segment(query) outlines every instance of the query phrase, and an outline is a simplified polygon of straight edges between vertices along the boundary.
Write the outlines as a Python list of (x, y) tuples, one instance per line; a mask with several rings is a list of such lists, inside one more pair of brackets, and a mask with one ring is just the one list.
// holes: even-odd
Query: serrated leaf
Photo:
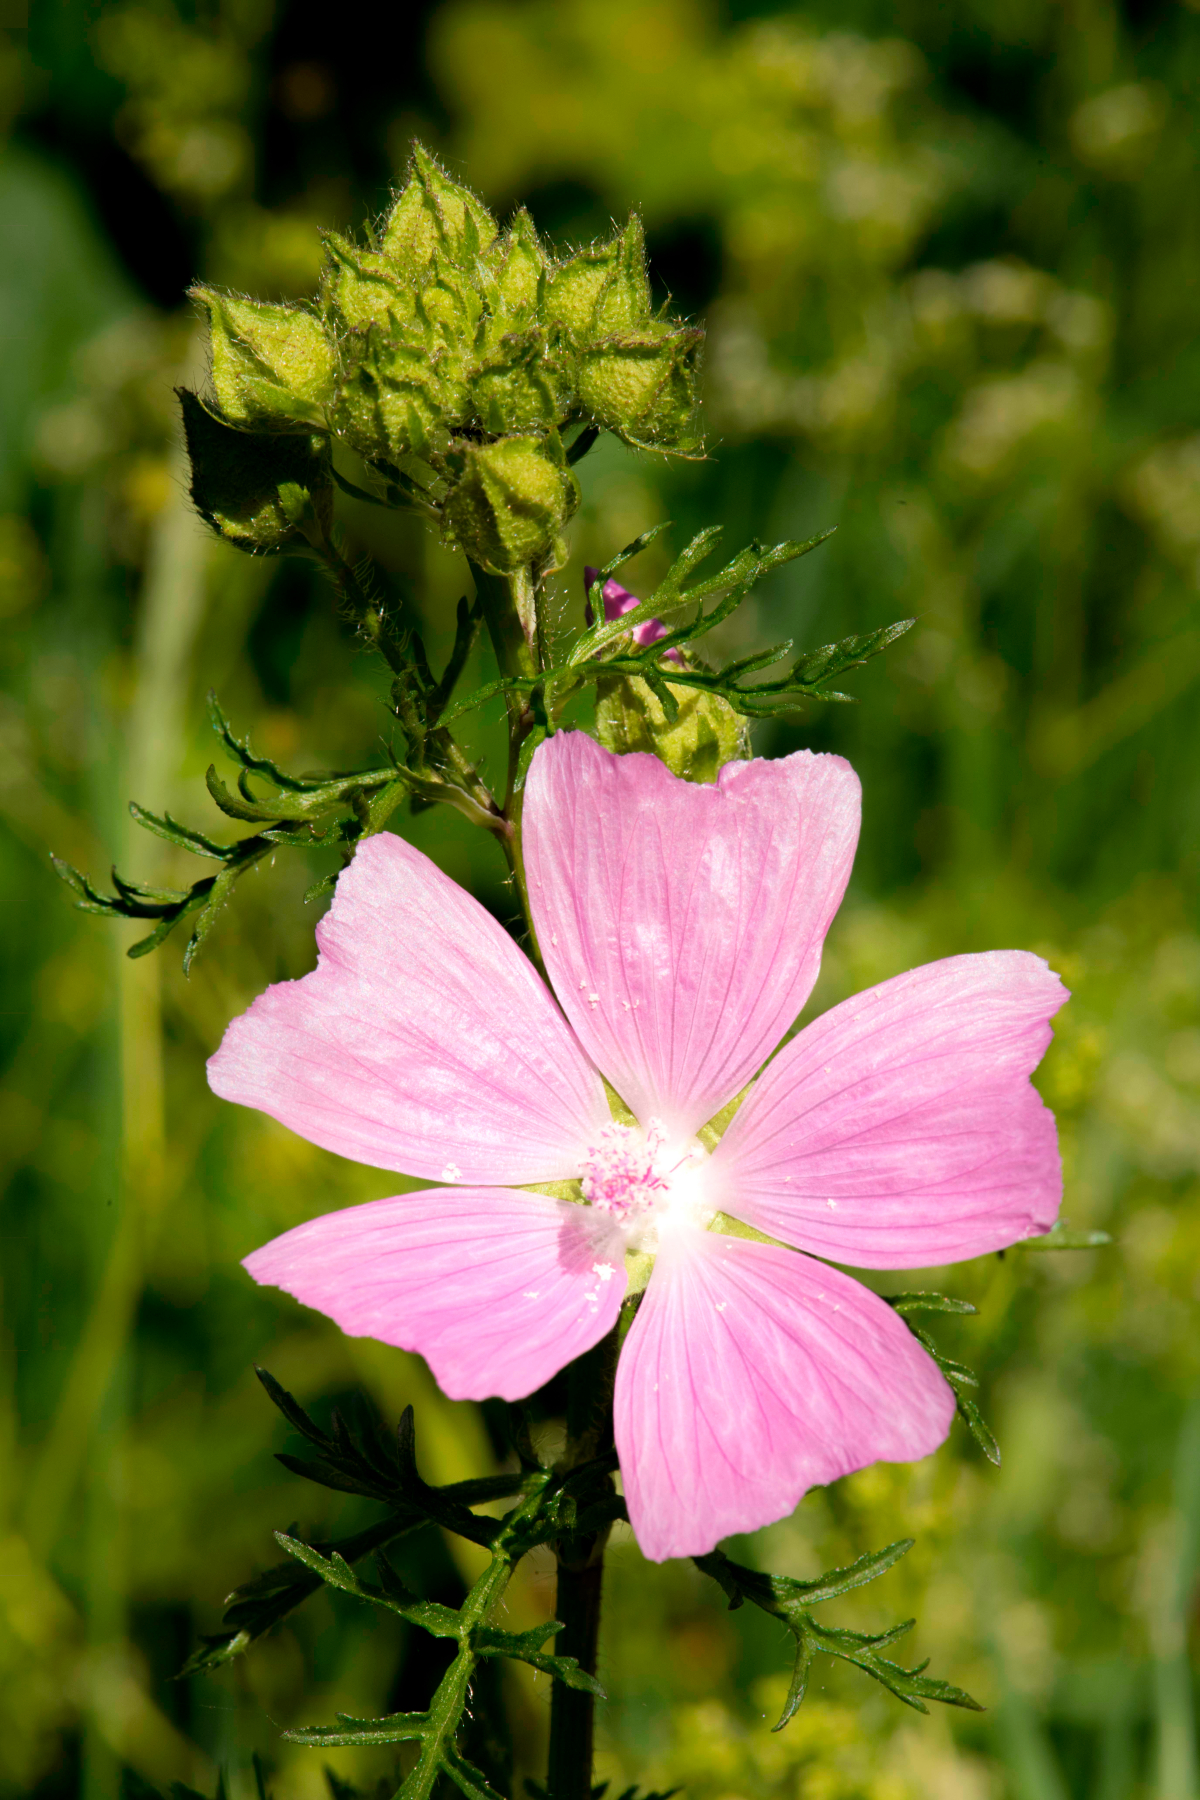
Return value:
[(349, 1715), (337, 1714), (339, 1722), (336, 1726), (300, 1728), (284, 1731), (281, 1735), (285, 1741), (313, 1747), (362, 1747), (404, 1743), (423, 1739), (431, 1729), (429, 1715), (425, 1713), (400, 1713), (373, 1720), (358, 1720)]
[(544, 1653), (540, 1645), (562, 1628), (556, 1620), (522, 1634), (514, 1634), (487, 1627), (477, 1628), (472, 1643), (480, 1656), (502, 1656), (522, 1661), (552, 1676), (569, 1688), (590, 1693), (597, 1698), (606, 1699), (607, 1694), (594, 1676), (582, 1669), (575, 1657)]
[(236, 846), (220, 845), (202, 833), (182, 825), (166, 812), (161, 818), (131, 800), (127, 809), (137, 824), (176, 847), (219, 861), (227, 861), (235, 852)]
[[(908, 1321), (908, 1328), (933, 1359), (954, 1392), (957, 1412), (988, 1460), (996, 1466), (1001, 1464), (1000, 1449), (969, 1390), (979, 1385), (977, 1376), (962, 1363), (944, 1354), (929, 1333), (919, 1326)], [(967, 1303), (933, 1292), (918, 1292), (890, 1297), (889, 1302), (898, 1313), (905, 1317), (921, 1311), (974, 1313), (976, 1309)]]
[(442, 1768), (468, 1800), (505, 1800), (488, 1782), (482, 1772), (458, 1752), (449, 1748), (443, 1753)]
[(965, 1691), (923, 1675), (925, 1665), (908, 1671), (884, 1658), (880, 1653), (912, 1629), (914, 1620), (904, 1621), (881, 1632), (867, 1633), (821, 1625), (808, 1609), (875, 1578), (891, 1567), (912, 1547), (913, 1540), (905, 1539), (859, 1558), (855, 1563), (808, 1581), (767, 1575), (732, 1562), (719, 1551), (692, 1560), (721, 1585), (733, 1609), (747, 1600), (783, 1622), (797, 1643), (793, 1671), (781, 1718), (772, 1729), (781, 1730), (794, 1715), (804, 1698), (813, 1659), (818, 1651), (853, 1664), (883, 1683), (904, 1703), (923, 1711), (925, 1698), (981, 1710)]

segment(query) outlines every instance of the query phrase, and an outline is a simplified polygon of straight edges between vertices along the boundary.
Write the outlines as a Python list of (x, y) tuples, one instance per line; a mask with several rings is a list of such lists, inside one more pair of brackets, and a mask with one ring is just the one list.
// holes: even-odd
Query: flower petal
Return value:
[(339, 880), (333, 906), (317, 929), (320, 962), (306, 978), (269, 987), (230, 1027), (208, 1066), (210, 1086), (224, 1098), (261, 1109), (307, 1139), (354, 1160), (431, 1179), (517, 1184), (576, 1176), (587, 1146), (610, 1117), (602, 1086), (532, 965), (486, 910), (417, 850), (390, 833), (366, 839)]
[(524, 1398), (600, 1340), (616, 1322), (626, 1283), (622, 1239), (602, 1213), (583, 1206), (509, 1189), (429, 1190), (357, 1206), (304, 1223), (251, 1254), (243, 1264), (258, 1283), (282, 1287), (304, 1304), (329, 1315), (349, 1336), (368, 1336), (424, 1356), (443, 1391), (453, 1399)]
[(691, 1134), (739, 1091), (795, 1020), (816, 978), (824, 935), (846, 887), (858, 833), (860, 794), (857, 778), (842, 758), (801, 752), (778, 761), (729, 762), (712, 786), (677, 779), (654, 755), (612, 755), (581, 733), (560, 733), (537, 750), (526, 786), (524, 833), (531, 906), (542, 955), (561, 1004), (585, 1048), (643, 1122), (656, 1115), (675, 1133)]
[(666, 1241), (619, 1361), (615, 1397), (616, 1440), (631, 1522), (644, 1554), (652, 1560), (707, 1553), (723, 1536), (755, 1529), (790, 1513), (807, 1490), (879, 1460), (910, 1461), (928, 1454), (945, 1439), (955, 1409), (954, 1395), (935, 1364), (888, 1305), (852, 1278), (792, 1251), (693, 1228)]
[(1048, 1229), (1058, 1213), (1062, 1184), (1055, 1121), (1028, 1080), (1052, 1037), (1049, 1020), (1067, 998), (1066, 989), (1042, 959), (1024, 951), (958, 956), (918, 968), (847, 1000), (805, 1028), (770, 1064), (750, 1091), (713, 1155), (710, 1174), (726, 1209), (769, 1235), (857, 1267), (898, 1268), (950, 1263), (998, 1249)]

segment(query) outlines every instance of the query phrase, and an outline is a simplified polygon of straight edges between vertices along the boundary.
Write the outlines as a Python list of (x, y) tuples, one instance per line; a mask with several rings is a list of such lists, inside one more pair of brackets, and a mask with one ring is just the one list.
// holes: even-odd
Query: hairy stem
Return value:
[[(495, 575), (471, 561), (469, 565), (501, 674), (525, 678), (539, 674), (544, 665), (545, 647), (539, 621), (535, 572), (526, 567), (507, 577)], [(517, 694), (507, 695), (508, 725), (508, 761), (505, 799), (501, 814), (508, 828), (501, 840), (523, 910), (534, 960), (541, 967), (530, 910), (521, 843), (522, 779), (523, 754), (531, 733), (537, 728), (538, 717), (528, 696)]]

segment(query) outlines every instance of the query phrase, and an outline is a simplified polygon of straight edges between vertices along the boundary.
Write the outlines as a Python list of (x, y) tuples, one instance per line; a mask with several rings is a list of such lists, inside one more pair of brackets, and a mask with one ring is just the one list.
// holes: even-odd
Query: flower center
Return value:
[(704, 1206), (698, 1176), (707, 1157), (698, 1142), (673, 1143), (661, 1121), (651, 1118), (644, 1131), (614, 1121), (604, 1127), (584, 1159), (581, 1177), (583, 1197), (592, 1205), (607, 1213), (623, 1230), (631, 1248), (656, 1249), (661, 1228), (674, 1218), (685, 1218), (701, 1226), (709, 1224), (715, 1210)]

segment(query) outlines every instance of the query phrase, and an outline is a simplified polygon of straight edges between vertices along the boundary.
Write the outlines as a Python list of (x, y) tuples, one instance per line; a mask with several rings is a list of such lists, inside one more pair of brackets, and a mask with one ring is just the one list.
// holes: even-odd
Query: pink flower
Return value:
[[(610, 577), (601, 590), (605, 622), (612, 622), (643, 604), (638, 597)], [(667, 627), (656, 617), (632, 629), (631, 637), (639, 647), (645, 647), (658, 641), (667, 635)], [(589, 597), (599, 574), (595, 568), (589, 566), (584, 569), (585, 592)], [(666, 661), (681, 665), (684, 660), (677, 649), (669, 649), (664, 654)]]
[[(343, 1329), (421, 1353), (452, 1398), (525, 1397), (613, 1328), (626, 1287), (626, 1252), (653, 1252), (653, 1273), (618, 1363), (614, 1425), (630, 1518), (647, 1557), (695, 1554), (790, 1512), (807, 1489), (879, 1460), (919, 1459), (946, 1438), (955, 1398), (936, 1366), (884, 1300), (815, 1255), (870, 1269), (917, 1267), (977, 1256), (1049, 1228), (1062, 1187), (1054, 1121), (1029, 1083), (1066, 990), (1041, 959), (1019, 950), (953, 957), (894, 978), (831, 1009), (772, 1055), (813, 989), (825, 934), (846, 887), (859, 829), (859, 782), (843, 759), (810, 753), (726, 765), (712, 787), (679, 781), (653, 755), (612, 756), (583, 734), (566, 733), (538, 748), (525, 789), (524, 838), (533, 918), (553, 994), (496, 920), (414, 848), (388, 834), (361, 845), (318, 932), (319, 967), (303, 979), (270, 987), (230, 1029), (209, 1066), (212, 1087), (347, 1158), (457, 1185), (356, 1206), (296, 1227), (246, 1259), (251, 1275), (330, 1315)], [(751, 1082), (737, 1114), (711, 1153), (696, 1134)], [(795, 1249), (708, 1229), (719, 1209)], [(586, 1205), (527, 1191), (527, 1187), (577, 1178)], [(612, 1120), (601, 1071), (638, 1120), (636, 1128)]]

